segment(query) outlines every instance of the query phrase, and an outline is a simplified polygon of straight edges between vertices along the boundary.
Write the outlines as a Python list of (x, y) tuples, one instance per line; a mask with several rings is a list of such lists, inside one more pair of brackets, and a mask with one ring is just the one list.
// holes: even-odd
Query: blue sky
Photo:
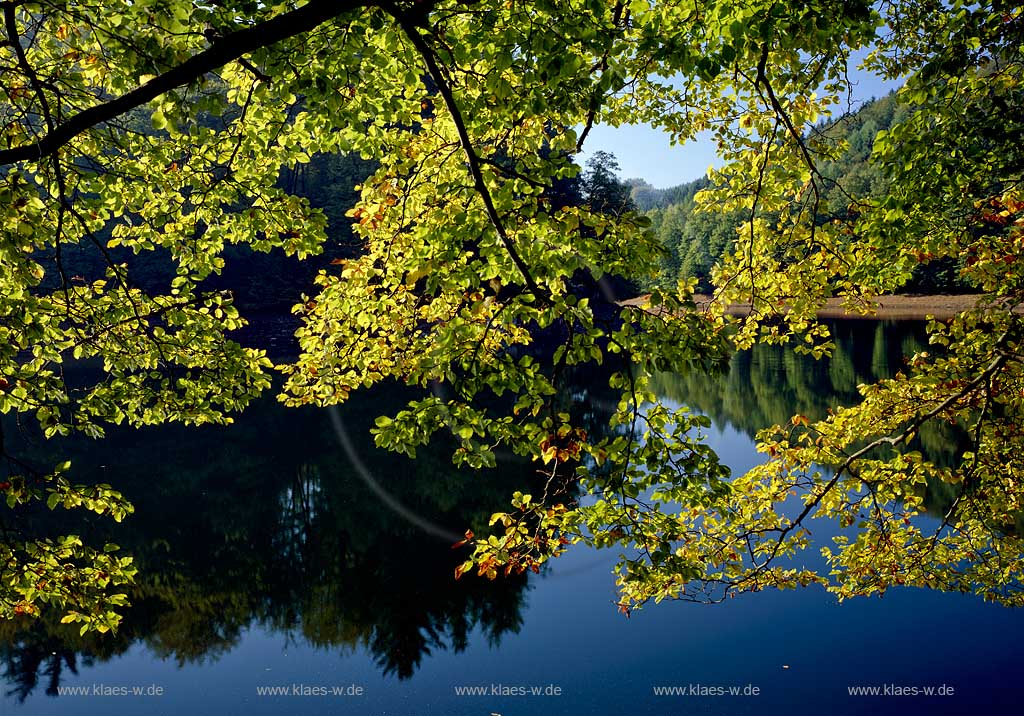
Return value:
[[(646, 125), (626, 125), (615, 128), (605, 125), (595, 125), (588, 137), (583, 151), (577, 161), (582, 165), (596, 151), (606, 151), (614, 154), (621, 168), (620, 179), (642, 178), (657, 188), (666, 188), (694, 180), (704, 175), (710, 166), (716, 163), (715, 148), (709, 134), (703, 139), (672, 147), (667, 133)], [(853, 98), (855, 105), (883, 95), (902, 84), (896, 81), (889, 81), (859, 70), (851, 70), (850, 77), (855, 83)], [(859, 64), (860, 57), (855, 57), (850, 64)]]

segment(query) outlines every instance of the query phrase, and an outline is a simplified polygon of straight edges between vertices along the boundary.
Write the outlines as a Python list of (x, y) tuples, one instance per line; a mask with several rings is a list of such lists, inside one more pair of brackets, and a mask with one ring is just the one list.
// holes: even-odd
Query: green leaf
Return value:
[(165, 130), (168, 126), (168, 121), (162, 109), (155, 109), (151, 116), (152, 127), (157, 130)]

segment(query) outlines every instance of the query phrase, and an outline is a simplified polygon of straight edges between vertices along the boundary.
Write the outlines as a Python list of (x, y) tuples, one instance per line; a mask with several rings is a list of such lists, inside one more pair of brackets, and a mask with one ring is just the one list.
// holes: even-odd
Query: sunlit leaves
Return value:
[[(1021, 293), (1020, 10), (962, 4), (823, 2), (798, 7), (775, 2), (470, 4), (453, 2), (339, 6), (317, 26), (178, 82), (144, 104), (74, 134), (55, 151), (2, 168), (0, 193), (0, 412), (34, 417), (48, 437), (78, 432), (98, 438), (109, 423), (223, 422), (272, 384), (265, 352), (230, 338), (245, 322), (228, 293), (208, 291), (232, 243), (306, 257), (319, 251), (327, 233), (324, 216), (277, 184), (282, 171), (323, 152), (356, 152), (376, 165), (349, 214), (361, 251), (323, 271), (296, 303), (300, 356), (283, 368), (285, 403), (331, 405), (375, 383), (397, 380), (419, 387), (424, 395), (376, 424), (377, 444), (409, 454), (441, 432), (453, 442), (455, 463), (491, 467), (504, 449), (529, 458), (548, 478), (545, 494), (517, 495), (458, 573), (534, 570), (573, 541), (625, 549), (618, 575), (625, 610), (645, 601), (826, 582), (843, 597), (903, 583), (971, 590), (1013, 602), (1017, 572), (995, 545), (1016, 555), (1019, 465)], [(989, 294), (976, 311), (932, 328), (935, 355), (918, 354), (896, 378), (863, 388), (864, 402), (818, 421), (798, 419), (763, 436), (766, 464), (732, 478), (701, 438), (706, 419), (657, 401), (644, 382), (651, 371), (714, 371), (732, 348), (768, 341), (821, 356), (832, 346), (815, 313), (833, 295), (853, 305), (905, 285), (916, 265), (955, 257), (966, 282)], [(286, 4), (142, 2), (95, 5), (8, 4), (17, 35), (2, 46), (1, 149), (30, 146), (85, 111), (155, 82), (241, 28), (297, 11)], [(654, 292), (646, 306), (623, 308), (599, 289), (607, 274), (650, 280), (662, 258), (646, 219), (574, 206), (558, 188), (579, 171), (570, 158), (592, 124), (654, 123), (682, 142), (710, 129), (724, 162), (697, 203), (742, 219), (732, 252), (712, 273), (719, 292), (710, 310), (697, 311), (689, 284)], [(874, 160), (890, 187), (885, 197), (863, 196), (830, 184), (818, 166), (843, 151), (820, 123), (845, 107), (851, 53), (873, 46), (866, 64), (892, 79), (907, 75), (904, 120), (875, 142)], [(605, 367), (620, 399), (605, 437), (589, 434), (559, 402), (565, 372), (591, 365)], [(939, 469), (916, 456), (867, 450), (903, 446), (923, 421), (963, 423), (974, 441), (957, 470)], [(810, 544), (803, 518), (826, 517), (853, 531), (827, 552), (833, 573), (827, 576), (785, 562)], [(918, 487), (933, 479), (957, 485), (961, 496), (937, 535), (927, 538), (917, 525)], [(103, 488), (75, 488), (59, 477), (47, 501), (118, 515), (120, 499)], [(111, 559), (69, 541), (35, 544), (74, 575)], [(109, 602), (94, 594), (67, 616), (99, 629), (110, 627)], [(18, 581), (21, 608), (68, 598)], [(160, 280), (139, 281), (139, 264), (161, 263)], [(735, 322), (724, 315), (728, 303), (749, 304), (750, 314)], [(18, 506), (29, 495), (11, 479), (4, 494)], [(48, 558), (25, 544), (23, 564)]]
[[(12, 618), (19, 615), (36, 616), (45, 608), (56, 609), (64, 622), (80, 622), (82, 632), (92, 629), (102, 632), (118, 627), (122, 608), (127, 605), (127, 595), (119, 590), (131, 584), (136, 571), (130, 556), (118, 556), (119, 547), (111, 543), (99, 549), (86, 546), (78, 536), (48, 537), (33, 539), (26, 537), (0, 542), (0, 561), (5, 566), (0, 573), (0, 618)], [(73, 485), (65, 475), (71, 464), (63, 463), (51, 475), (39, 476), (23, 473), (9, 475), (0, 484), (0, 494), (9, 509), (42, 500), (50, 510), (83, 508), (119, 521), (132, 512), (132, 506), (108, 485)]]

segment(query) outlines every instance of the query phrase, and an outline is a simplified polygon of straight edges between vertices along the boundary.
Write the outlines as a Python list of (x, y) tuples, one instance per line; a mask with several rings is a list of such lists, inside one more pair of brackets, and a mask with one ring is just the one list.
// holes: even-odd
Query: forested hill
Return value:
[(627, 180), (626, 184), (630, 186), (632, 199), (638, 210), (645, 212), (663, 209), (690, 201), (698, 191), (709, 186), (709, 181), (705, 176), (696, 180), (665, 189), (656, 189), (643, 179), (637, 178)]
[[(661, 281), (672, 284), (679, 278), (692, 277), (698, 279), (698, 290), (708, 292), (713, 288), (710, 281), (711, 267), (731, 248), (737, 227), (745, 218), (737, 214), (713, 214), (695, 211), (695, 194), (711, 185), (706, 177), (666, 189), (656, 189), (640, 178), (628, 180), (636, 208), (650, 215), (653, 230), (667, 252), (662, 266)], [(847, 194), (878, 197), (886, 191), (886, 179), (868, 161), (877, 132), (888, 129), (909, 111), (895, 101), (894, 94), (866, 103), (856, 111), (815, 127), (815, 132), (828, 132), (832, 139), (845, 141), (849, 149), (836, 161), (819, 164), (823, 176), (836, 183), (823, 197), (834, 212), (848, 202), (839, 189), (839, 185)], [(916, 292), (955, 292), (960, 290), (957, 267), (953, 261), (936, 261), (921, 267), (905, 290)]]

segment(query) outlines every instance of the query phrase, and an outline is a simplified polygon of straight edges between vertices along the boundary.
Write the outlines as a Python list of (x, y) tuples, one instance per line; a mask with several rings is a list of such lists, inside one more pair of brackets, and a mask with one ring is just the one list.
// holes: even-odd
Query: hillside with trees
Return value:
[[(712, 183), (707, 177), (666, 189), (655, 189), (641, 179), (629, 180), (633, 202), (651, 218), (652, 230), (665, 250), (657, 283), (670, 286), (680, 279), (695, 278), (698, 292), (709, 293), (713, 290), (712, 269), (734, 247), (737, 229), (749, 219), (749, 214), (742, 212), (717, 213), (699, 210), (696, 198), (697, 193), (712, 188)], [(871, 152), (878, 134), (905, 120), (910, 112), (907, 106), (899, 103), (894, 93), (868, 102), (857, 109), (832, 120), (819, 123), (808, 132), (808, 137), (833, 147), (836, 154), (816, 165), (822, 177), (822, 197), (818, 222), (848, 219), (857, 209), (857, 201), (882, 198), (887, 190), (887, 180), (880, 168), (871, 162)], [(967, 289), (959, 277), (959, 267), (956, 259), (946, 257), (919, 264), (912, 278), (900, 291), (918, 293), (961, 292)]]

